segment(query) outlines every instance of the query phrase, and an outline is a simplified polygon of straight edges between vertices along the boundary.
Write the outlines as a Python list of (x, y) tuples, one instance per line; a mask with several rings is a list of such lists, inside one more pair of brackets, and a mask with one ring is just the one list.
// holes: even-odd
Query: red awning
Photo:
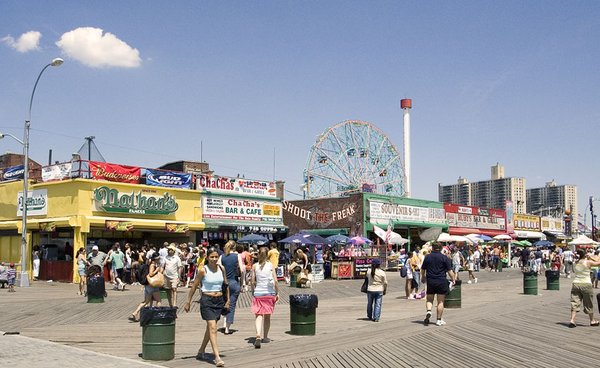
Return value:
[(450, 227), (449, 230), (449, 234), (452, 235), (459, 235), (478, 234), (482, 234), (482, 232), (478, 229), (470, 228), (454, 227)]
[(485, 235), (493, 237), (497, 235), (503, 235), (505, 234), (510, 236), (514, 238), (514, 234), (507, 234), (506, 230), (496, 230), (484, 229), (480, 229), (480, 233)]

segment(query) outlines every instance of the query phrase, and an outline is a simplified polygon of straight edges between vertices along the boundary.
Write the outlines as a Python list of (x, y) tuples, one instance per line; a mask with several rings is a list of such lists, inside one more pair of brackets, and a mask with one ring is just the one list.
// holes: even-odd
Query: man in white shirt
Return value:
[(573, 268), (573, 261), (574, 257), (573, 252), (569, 249), (568, 248), (562, 252), (562, 255), (564, 267), (564, 271), (566, 275), (567, 278), (569, 278)]
[(164, 288), (167, 291), (169, 306), (173, 307), (177, 305), (176, 296), (177, 298), (177, 289), (179, 281), (179, 276), (183, 267), (180, 257), (175, 254), (177, 250), (175, 244), (171, 243), (167, 249), (167, 256), (165, 257), (164, 270), (164, 277), (165, 281)]

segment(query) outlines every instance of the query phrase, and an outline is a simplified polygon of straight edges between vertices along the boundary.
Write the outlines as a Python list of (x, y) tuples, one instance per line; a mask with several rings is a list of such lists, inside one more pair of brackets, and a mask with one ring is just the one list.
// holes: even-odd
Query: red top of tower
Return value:
[(412, 107), (412, 100), (410, 99), (403, 99), (399, 102), (401, 102), (401, 108), (404, 109), (406, 108), (411, 109)]

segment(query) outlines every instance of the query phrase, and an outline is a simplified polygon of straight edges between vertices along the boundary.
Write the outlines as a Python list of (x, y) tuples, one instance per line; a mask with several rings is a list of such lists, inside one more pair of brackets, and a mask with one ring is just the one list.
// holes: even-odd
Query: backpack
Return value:
[(149, 265), (145, 263), (143, 263), (138, 267), (137, 272), (137, 280), (140, 284), (145, 285), (149, 284), (148, 283), (147, 277), (149, 273)]
[(402, 267), (400, 269), (400, 276), (404, 278), (407, 277), (407, 267), (408, 261), (406, 261)]

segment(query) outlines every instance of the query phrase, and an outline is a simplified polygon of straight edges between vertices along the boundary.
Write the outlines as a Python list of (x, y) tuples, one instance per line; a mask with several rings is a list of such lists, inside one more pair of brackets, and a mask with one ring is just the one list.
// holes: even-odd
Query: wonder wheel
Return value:
[(339, 197), (358, 192), (369, 192), (399, 196), (404, 195), (404, 171), (401, 158), (396, 148), (387, 136), (378, 128), (367, 122), (355, 120), (348, 120), (326, 129), (323, 134), (319, 135), (315, 143), (311, 148), (304, 174), (304, 189), (307, 198)]

